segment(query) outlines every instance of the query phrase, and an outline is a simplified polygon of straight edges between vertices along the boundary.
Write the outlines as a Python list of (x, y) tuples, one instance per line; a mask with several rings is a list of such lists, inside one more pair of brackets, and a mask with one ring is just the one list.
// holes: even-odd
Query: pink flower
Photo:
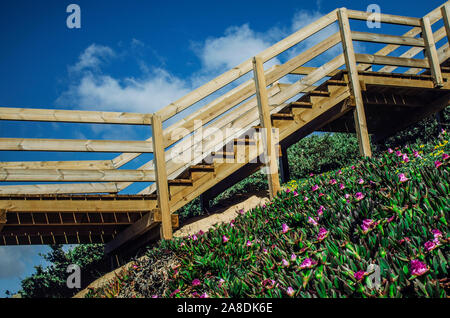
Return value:
[(304, 198), (304, 202), (307, 202), (309, 199), (306, 195)]
[(308, 219), (308, 223), (309, 223), (315, 226), (319, 224), (318, 223), (314, 218), (310, 217)]
[(277, 283), (273, 280), (269, 279), (265, 279), (262, 283), (263, 287), (267, 289), (271, 289), (275, 287), (275, 283)]
[(320, 228), (317, 237), (318, 240), (321, 241), (327, 237), (329, 232), (324, 228)]
[(289, 266), (289, 262), (285, 259), (282, 259), (282, 264), (284, 267), (288, 267)]
[(245, 214), (245, 211), (242, 209), (239, 211), (241, 215)]
[(192, 235), (191, 239), (194, 241), (198, 239), (196, 235), (194, 235), (196, 234)]
[(444, 160), (448, 160), (446, 159), (450, 158), (450, 156), (448, 154), (444, 153), (442, 155), (442, 159)]
[(268, 251), (265, 247), (263, 250), (264, 255), (265, 254), (269, 253), (268, 252)]
[(394, 152), (391, 148), (388, 148), (388, 153), (391, 154)]
[(319, 193), (319, 197), (325, 196), (324, 195), (324, 193)]
[(398, 241), (400, 245), (401, 244), (405, 242), (410, 242), (410, 241), (409, 237), (404, 237), (404, 238)]
[(317, 212), (319, 216), (323, 215), (324, 207), (321, 205), (317, 211)]
[(388, 224), (389, 223), (391, 222), (395, 219), (395, 215), (393, 215), (393, 216), (387, 219)]
[(438, 229), (434, 229), (431, 231), (434, 236), (435, 239), (438, 238), (442, 237), (442, 231), (441, 233)]
[(207, 293), (206, 292), (204, 293), (199, 297), (202, 298), (208, 298), (209, 297)]
[(438, 160), (437, 159), (434, 163), (435, 167), (438, 168), (443, 164)]
[(397, 150), (396, 153), (396, 155), (400, 157), (401, 155), (402, 157), (402, 153), (401, 152)]
[(309, 174), (310, 178), (311, 177), (315, 175), (312, 173)]
[(293, 297), (295, 295), (295, 291), (292, 287), (288, 287), (286, 290), (286, 294), (291, 297)]
[(424, 245), (425, 248), (428, 252), (433, 250), (439, 245), (434, 241), (427, 241)]
[(282, 233), (284, 234), (288, 232), (289, 230), (289, 228), (287, 224), (282, 224)]
[(345, 199), (349, 199), (350, 198), (350, 194), (346, 194), (344, 195)]
[(333, 185), (337, 183), (336, 179), (332, 179), (332, 181), (331, 179), (329, 183), (332, 185)]
[(177, 289), (175, 290), (171, 293), (169, 297), (172, 298), (173, 297), (181, 291), (178, 289)]
[(337, 174), (340, 175), (342, 174), (342, 171), (340, 170), (338, 170)]
[(252, 246), (252, 243), (249, 239), (246, 243), (247, 248), (248, 247)]
[(400, 173), (398, 176), (400, 184), (401, 183), (408, 181), (410, 179), (406, 178), (406, 177), (404, 173)]
[(154, 294), (156, 295), (152, 295), (152, 298), (158, 298), (158, 295)]
[(351, 167), (352, 170), (355, 170), (356, 168), (353, 164)]
[(229, 242), (228, 241), (229, 239), (224, 235), (223, 235), (222, 239), (223, 243)]
[(359, 184), (363, 184), (364, 182), (364, 181), (361, 177), (358, 181)]
[(339, 189), (341, 190), (345, 189), (345, 185), (342, 183), (340, 184), (339, 185)]
[(290, 189), (288, 187), (286, 190), (286, 193), (289, 193), (290, 191)]
[(429, 270), (428, 266), (424, 263), (418, 260), (411, 260), (410, 265), (412, 275), (419, 276), (420, 276), (424, 274)]
[(223, 284), (225, 281), (225, 280), (221, 278), (219, 281), (218, 287), (221, 288)]
[(407, 154), (403, 154), (402, 158), (404, 162), (407, 162), (405, 163), (409, 162), (409, 158), (408, 158)]
[(413, 153), (414, 157), (417, 158), (421, 158), (421, 157), (418, 152), (414, 150)]
[(201, 284), (201, 283), (199, 279), (194, 279), (192, 282), (192, 286), (197, 286)]
[(294, 191), (293, 196), (296, 197), (299, 195), (297, 191)]
[(317, 264), (317, 261), (313, 261), (311, 258), (306, 258), (302, 263), (301, 262), (300, 269), (303, 269), (308, 268), (308, 269)]
[(365, 197), (363, 193), (359, 192), (355, 194), (355, 197), (358, 201), (363, 199)]
[(296, 261), (297, 256), (293, 253), (291, 255), (291, 261), (294, 261), (292, 262)]
[(319, 187), (317, 184), (312, 187), (312, 192), (313, 192), (319, 189)]
[(361, 227), (364, 233), (365, 232), (369, 231), (369, 230), (374, 228), (378, 223), (371, 219), (366, 219), (364, 220), (363, 221), (363, 225), (362, 223)]
[(361, 270), (359, 271), (355, 273), (354, 272), (354, 276), (357, 281), (361, 281), (366, 275), (367, 273), (365, 271)]

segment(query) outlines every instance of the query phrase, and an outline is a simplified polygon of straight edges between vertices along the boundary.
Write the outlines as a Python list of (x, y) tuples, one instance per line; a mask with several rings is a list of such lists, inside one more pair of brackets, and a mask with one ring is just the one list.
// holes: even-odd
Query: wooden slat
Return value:
[(356, 58), (356, 62), (374, 65), (388, 65), (408, 67), (428, 68), (430, 67), (428, 61), (423, 59), (417, 59), (397, 57), (386, 56), (366, 54), (355, 54)]
[(120, 181), (125, 182), (151, 182), (155, 181), (155, 175), (153, 171), (145, 170), (118, 170), (112, 169), (108, 170), (102, 169), (104, 170), (58, 169), (18, 169), (0, 168), (0, 181), (5, 182), (102, 182), (107, 181), (112, 182), (116, 182)]
[(112, 152), (116, 153), (120, 152), (141, 153), (152, 153), (153, 149), (152, 142), (146, 141), (140, 141), (94, 140), (64, 139), (49, 139), (27, 138), (0, 138), (0, 150), (15, 151), (45, 151), (68, 152)]
[(0, 107), (0, 120), (31, 121), (83, 123), (110, 124), (146, 125), (151, 125), (151, 115), (147, 114), (120, 112), (83, 111), (73, 110), (45, 109), (27, 108), (18, 108)]
[[(416, 27), (420, 26), (420, 19), (418, 18), (407, 17), (395, 15), (385, 14), (380, 13), (379, 18), (380, 16), (380, 22), (385, 23), (400, 25), (414, 26)], [(374, 13), (361, 11), (351, 10), (347, 10), (349, 19), (362, 20), (367, 21)]]
[(346, 9), (340, 9), (338, 12), (338, 19), (341, 33), (343, 49), (349, 78), (349, 81), (354, 98), (356, 106), (354, 113), (355, 123), (355, 128), (357, 132), (361, 156), (371, 157), (372, 153), (370, 144), (363, 101), (358, 73), (358, 69), (356, 64), (357, 60), (354, 52), (349, 22)]
[(82, 212), (86, 213), (105, 212), (135, 212), (139, 211), (146, 212), (154, 210), (156, 207), (156, 200), (152, 199), (106, 200), (54, 200), (28, 200), (2, 199), (0, 202), (0, 210), (3, 209), (9, 212), (25, 212), (29, 211), (34, 212), (46, 212), (63, 213)]
[(430, 21), (428, 17), (425, 17), (421, 20), (423, 33), (422, 34), (426, 45), (425, 50), (426, 55), (428, 59), (430, 65), (430, 69), (433, 79), (434, 83), (436, 87), (443, 87), (443, 81), (441, 72), (440, 67), (439, 58), (436, 50), (435, 43), (432, 30)]
[(46, 194), (50, 193), (57, 194), (63, 194), (86, 193), (117, 193), (118, 189), (116, 183), (82, 183), (78, 184), (49, 184), (27, 185), (18, 185), (0, 186), (0, 194)]
[[(450, 6), (447, 2), (441, 9), (442, 16), (443, 18), (444, 26), (446, 33), (448, 43), (450, 43)], [(436, 42), (440, 40), (438, 39), (436, 39)]]
[(425, 45), (424, 39), (420, 38), (409, 37), (403, 36), (397, 36), (382, 34), (353, 31), (351, 33), (353, 41), (360, 41), (376, 43), (394, 44), (411, 46), (424, 47)]
[[(315, 67), (309, 67), (301, 66), (290, 72), (290, 74), (301, 75), (308, 75), (318, 69)], [(326, 75), (329, 77), (332, 77), (336, 75), (339, 71), (337, 70), (333, 71)]]
[(171, 216), (169, 202), (169, 192), (165, 156), (165, 150), (163, 140), (162, 120), (158, 114), (154, 114), (152, 118), (152, 136), (155, 147), (154, 159), (155, 163), (155, 170), (158, 200), (158, 207), (160, 211), (162, 219), (161, 236), (164, 239), (171, 239), (173, 235), (172, 230)]
[(113, 169), (114, 167), (111, 160), (95, 160), (91, 161), (87, 160), (81, 160), (79, 161), (34, 161), (12, 162), (0, 162), (0, 168), (26, 169), (81, 169), (85, 170), (90, 169)]
[(278, 170), (278, 163), (272, 129), (271, 118), (266, 87), (263, 64), (262, 60), (258, 57), (253, 57), (253, 66), (254, 76), (260, 121), (264, 130), (263, 135), (263, 145), (265, 150), (266, 170), (268, 180), (270, 196), (271, 198), (275, 197), (280, 189), (279, 175)]

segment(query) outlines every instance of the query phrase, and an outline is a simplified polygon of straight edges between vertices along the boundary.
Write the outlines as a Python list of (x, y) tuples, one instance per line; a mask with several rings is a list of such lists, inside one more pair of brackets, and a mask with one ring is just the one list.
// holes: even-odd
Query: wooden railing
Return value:
[[(36, 121), (140, 125), (152, 126), (152, 137), (143, 141), (36, 139), (0, 138), (0, 150), (27, 151), (119, 152), (123, 153), (112, 160), (41, 162), (0, 162), (0, 181), (37, 181), (92, 182), (88, 184), (61, 184), (0, 186), (0, 193), (118, 193), (135, 182), (156, 182), (139, 193), (158, 192), (158, 205), (162, 213), (164, 237), (171, 237), (171, 230), (168, 181), (177, 177), (189, 166), (199, 162), (257, 124), (270, 128), (270, 116), (286, 106), (286, 102), (296, 96), (313, 90), (317, 83), (334, 75), (344, 67), (348, 72), (349, 83), (355, 102), (355, 122), (361, 153), (366, 156), (371, 155), (358, 72), (371, 69), (372, 65), (382, 65), (381, 72), (393, 72), (399, 67), (408, 67), (407, 74), (415, 74), (429, 68), (436, 88), (442, 85), (441, 63), (450, 57), (448, 44), (450, 4), (448, 1), (422, 18), (415, 18), (381, 14), (379, 22), (384, 23), (410, 26), (413, 28), (401, 36), (352, 31), (349, 20), (368, 20), (369, 13), (342, 8), (333, 11), (223, 74), (153, 114), (34, 109), (0, 108), (0, 120)], [(263, 65), (293, 47), (303, 43), (312, 36), (337, 22), (339, 31), (290, 59), (281, 65), (276, 65), (264, 71)], [(231, 87), (226, 92), (167, 128), (161, 128), (164, 122), (190, 109), (225, 87)], [(237, 128), (234, 134), (221, 141), (208, 140), (212, 130), (203, 134), (199, 141), (192, 137), (205, 128), (212, 128), (222, 131), (230, 127)], [(342, 45), (343, 53), (335, 56), (319, 67), (305, 67), (307, 63), (327, 52), (338, 44)], [(354, 52), (353, 41), (388, 44), (374, 54)], [(135, 170), (118, 169), (144, 153), (154, 153), (154, 159)], [(187, 162), (174, 161), (175, 156), (194, 152), (200, 145), (203, 151)], [(291, 74), (304, 75), (299, 80), (288, 84), (279, 84), (280, 80)], [(398, 57), (389, 55), (401, 46), (412, 46)], [(442, 18), (445, 26), (433, 33), (431, 26)], [(279, 185), (273, 177), (269, 182), (271, 189), (275, 191)], [(242, 77), (253, 71), (253, 79), (242, 82)], [(435, 44), (446, 37), (448, 41), (438, 49)], [(274, 156), (271, 147), (266, 147), (267, 155)], [(415, 58), (421, 52), (425, 53), (425, 59)], [(266, 140), (271, 140), (270, 135), (265, 135)]]

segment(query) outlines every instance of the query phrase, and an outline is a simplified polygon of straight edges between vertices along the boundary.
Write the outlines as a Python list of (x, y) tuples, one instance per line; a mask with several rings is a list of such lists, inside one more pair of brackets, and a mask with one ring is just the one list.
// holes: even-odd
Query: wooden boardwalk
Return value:
[[(172, 229), (178, 226), (177, 210), (201, 195), (204, 202), (261, 168), (266, 167), (271, 197), (280, 189), (279, 160), (284, 182), (288, 177), (286, 148), (314, 131), (353, 132), (357, 134), (362, 156), (372, 156), (370, 140), (381, 140), (414, 123), (445, 108), (450, 102), (449, 27), (450, 2), (446, 3), (421, 18), (404, 17), (382, 14), (380, 22), (410, 26), (410, 30), (401, 36), (351, 31), (350, 20), (367, 20), (368, 13), (341, 8), (333, 11), (250, 59), (153, 114), (10, 108), (0, 107), (0, 120), (6, 120), (146, 125), (152, 132), (150, 139), (139, 141), (84, 140), (0, 138), (0, 150), (19, 151), (115, 152), (123, 153), (112, 160), (27, 162), (0, 162), (0, 182), (57, 182), (44, 184), (0, 185), (0, 245), (95, 243), (106, 243), (106, 252), (111, 253), (127, 245), (143, 243), (143, 238), (155, 237), (155, 233), (166, 239), (172, 238)], [(264, 70), (263, 64), (332, 24), (338, 24), (339, 32), (304, 50), (283, 64)], [(233, 82), (225, 93), (163, 130), (161, 124)], [(354, 52), (354, 41), (370, 42), (386, 45), (373, 54)], [(153, 153), (154, 159), (134, 170), (120, 168), (145, 153)], [(120, 194), (134, 182), (154, 182), (138, 193), (129, 195)], [(325, 56), (329, 59), (319, 67), (305, 67), (312, 59)], [(330, 58), (334, 46), (340, 46), (344, 51)], [(243, 82), (238, 79), (253, 71), (253, 79)], [(444, 26), (433, 32), (432, 25), (442, 20)], [(297, 76), (297, 81), (282, 83), (286, 76)], [(411, 48), (396, 55), (397, 49), (404, 46)]]

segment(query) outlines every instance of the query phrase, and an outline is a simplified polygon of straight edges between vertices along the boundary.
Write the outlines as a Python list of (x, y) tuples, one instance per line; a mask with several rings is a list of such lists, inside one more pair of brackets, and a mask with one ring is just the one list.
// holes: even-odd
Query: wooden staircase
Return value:
[[(57, 184), (0, 185), (0, 245), (79, 243), (104, 242), (108, 253), (138, 245), (157, 237), (171, 238), (172, 228), (178, 226), (177, 210), (201, 195), (212, 198), (230, 186), (264, 167), (272, 171), (268, 176), (270, 193), (273, 197), (279, 188), (277, 160), (283, 161), (286, 148), (314, 131), (355, 132), (358, 136), (362, 156), (371, 156), (369, 137), (383, 138), (410, 124), (445, 108), (450, 103), (448, 24), (449, 3), (447, 2), (421, 19), (381, 14), (381, 22), (413, 26), (404, 36), (380, 35), (351, 31), (348, 20), (366, 20), (367, 13), (342, 8), (334, 11), (196, 90), (154, 114), (142, 114), (0, 108), (0, 120), (11, 120), (152, 125), (152, 138), (144, 141), (48, 140), (0, 138), (0, 149), (18, 151), (69, 151), (124, 152), (114, 160), (59, 162), (0, 162), (0, 182), (61, 182)], [(262, 64), (333, 23), (338, 23), (340, 32), (307, 49), (281, 65), (264, 70)], [(239, 82), (225, 93), (164, 130), (161, 123), (185, 110), (221, 88), (237, 80), (253, 69), (254, 78), (245, 82)], [(354, 53), (353, 40), (388, 44), (373, 55)], [(340, 44), (345, 51), (318, 67), (304, 67), (306, 63)], [(134, 171), (120, 168), (146, 152), (154, 154), (154, 159)], [(120, 193), (135, 182), (155, 182), (136, 194), (124, 195)], [(399, 56), (391, 56), (399, 46), (407, 44), (413, 47)], [(432, 33), (431, 25), (442, 19), (445, 26)], [(296, 82), (280, 83), (288, 75), (300, 76)], [(448, 41), (438, 49), (434, 44), (443, 39)], [(413, 58), (422, 51), (427, 55), (425, 59)], [(398, 68), (407, 66), (407, 71), (395, 72)], [(375, 73), (372, 68), (382, 65)]]

